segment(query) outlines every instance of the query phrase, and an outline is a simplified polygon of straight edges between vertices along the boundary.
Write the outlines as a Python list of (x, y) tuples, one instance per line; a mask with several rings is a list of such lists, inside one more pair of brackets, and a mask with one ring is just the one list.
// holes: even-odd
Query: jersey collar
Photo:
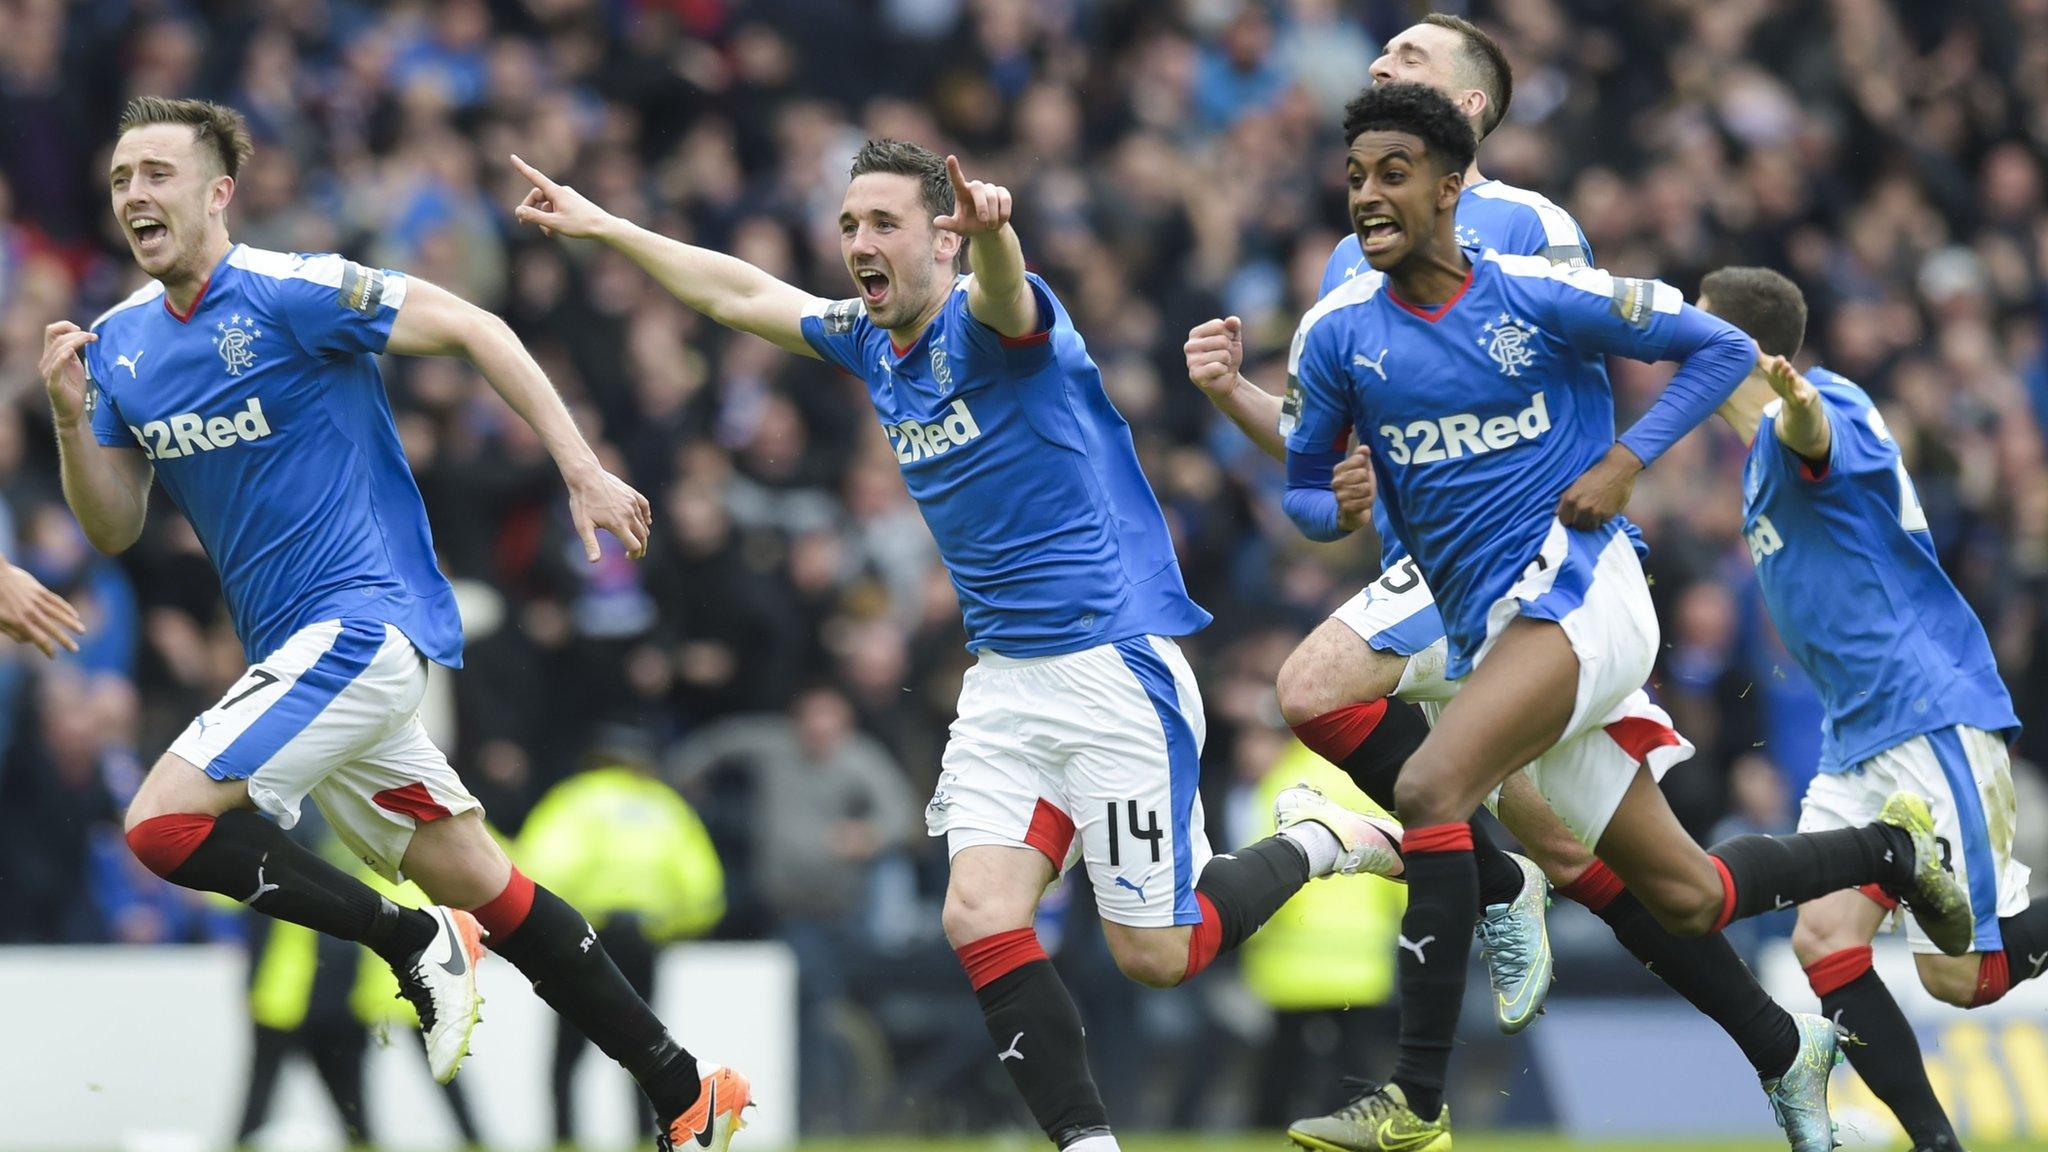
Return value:
[(1425, 321), (1433, 324), (1442, 318), (1462, 297), (1470, 288), (1478, 265), (1476, 261), (1469, 264), (1466, 277), (1456, 292), (1448, 299), (1434, 308), (1426, 309), (1401, 299), (1394, 290), (1390, 281), (1386, 284), (1388, 298), (1400, 308)]
[(182, 314), (172, 305), (167, 290), (161, 299), (166, 312), (175, 320), (182, 324), (188, 324), (204, 302), (212, 281), (217, 277), (222, 266), (226, 264), (236, 250), (240, 248), (241, 244), (234, 244), (210, 272), (203, 282), (190, 307)]

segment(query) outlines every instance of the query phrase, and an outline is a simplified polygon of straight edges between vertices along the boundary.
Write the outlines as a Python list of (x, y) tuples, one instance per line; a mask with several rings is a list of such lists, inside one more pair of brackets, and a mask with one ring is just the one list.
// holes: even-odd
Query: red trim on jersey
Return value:
[(998, 333), (1000, 345), (1006, 348), (1018, 348), (1034, 346), (1046, 343), (1052, 334), (1052, 328), (1049, 323), (1044, 329), (1018, 337), (1009, 337)]
[(1672, 728), (1651, 718), (1639, 716), (1629, 716), (1604, 726), (1606, 733), (1638, 764), (1646, 762), (1651, 752), (1657, 748), (1678, 745), (1681, 739)]
[(1872, 948), (1866, 945), (1841, 950), (1823, 957), (1804, 967), (1813, 991), (1817, 996), (1825, 997), (1852, 983), (1872, 969)]
[(956, 949), (956, 953), (969, 979), (972, 989), (978, 992), (991, 983), (1027, 964), (1048, 959), (1032, 927), (1025, 927), (979, 939)]
[(1895, 910), (1900, 906), (1900, 901), (1875, 883), (1864, 885), (1857, 889), (1861, 894), (1888, 912)]
[(1981, 1007), (2001, 999), (2011, 988), (2009, 961), (2006, 951), (2002, 950), (1980, 954), (1980, 964), (1976, 987), (1970, 1007)]
[(925, 331), (921, 331), (909, 344), (898, 346), (892, 335), (888, 337), (893, 356), (899, 360), (913, 350), (929, 330), (929, 324)]
[(189, 322), (204, 299), (213, 277), (211, 272), (202, 284), (189, 309), (182, 314), (172, 305), (168, 290), (163, 297), (163, 301), (166, 311), (181, 324)]
[(1822, 460), (1817, 466), (1802, 455), (1795, 452), (1795, 457), (1798, 461), (1800, 475), (1806, 480), (1816, 482), (1823, 480), (1830, 474), (1830, 461)]
[(1451, 297), (1440, 305), (1427, 309), (1410, 303), (1400, 298), (1389, 281), (1387, 292), (1388, 296), (1395, 304), (1419, 318), (1431, 323), (1437, 322), (1459, 301), (1472, 284), (1474, 276), (1473, 268), (1469, 266), (1463, 282)]
[(1293, 726), (1292, 730), (1305, 746), (1333, 764), (1340, 764), (1360, 746), (1378, 726), (1388, 709), (1388, 702), (1385, 698), (1367, 703), (1350, 705), (1329, 711)]
[(1419, 827), (1407, 827), (1399, 847), (1403, 854), (1430, 853), (1471, 852), (1473, 848), (1470, 824), (1461, 822)]
[(1038, 799), (1032, 818), (1023, 838), (1026, 845), (1039, 850), (1052, 864), (1056, 871), (1063, 867), (1075, 833), (1075, 824), (1070, 816), (1044, 799)]
[(470, 912), (490, 936), (501, 939), (517, 930), (527, 917), (534, 901), (536, 888), (534, 882), (514, 866), (504, 889), (493, 899)]
[(1198, 892), (1197, 899), (1203, 919), (1191, 929), (1188, 949), (1187, 964), (1182, 981), (1192, 979), (1212, 963), (1221, 950), (1223, 930), (1219, 914), (1208, 896)]
[(1557, 889), (1559, 893), (1597, 913), (1606, 909), (1625, 889), (1623, 882), (1604, 862), (1595, 860), (1576, 880)]
[(1736, 886), (1728, 867), (1719, 857), (1710, 855), (1721, 880), (1723, 891), (1723, 898), (1721, 910), (1713, 926), (1712, 932), (1720, 932), (1733, 920), (1738, 900)]
[(449, 809), (434, 800), (422, 782), (416, 781), (400, 787), (379, 791), (372, 796), (373, 803), (391, 812), (411, 817), (420, 822), (432, 822), (452, 815)]
[(215, 825), (215, 818), (207, 815), (178, 813), (159, 816), (143, 821), (127, 832), (126, 840), (136, 858), (159, 877), (169, 878), (209, 836)]

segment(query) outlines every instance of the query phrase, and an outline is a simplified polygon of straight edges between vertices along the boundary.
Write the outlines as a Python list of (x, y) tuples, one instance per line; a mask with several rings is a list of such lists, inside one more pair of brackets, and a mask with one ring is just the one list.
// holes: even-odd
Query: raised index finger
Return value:
[[(973, 202), (973, 195), (968, 181), (956, 156), (949, 154), (946, 161), (949, 179), (953, 187), (958, 205), (963, 207)], [(956, 206), (956, 213), (960, 210)]]
[(552, 198), (560, 193), (559, 186), (539, 170), (526, 162), (514, 153), (509, 158), (517, 170), (538, 188)]

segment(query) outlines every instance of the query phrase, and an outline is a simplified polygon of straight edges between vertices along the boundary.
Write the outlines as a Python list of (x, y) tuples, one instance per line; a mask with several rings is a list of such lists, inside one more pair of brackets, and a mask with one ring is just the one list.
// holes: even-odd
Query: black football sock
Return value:
[(1657, 977), (1721, 1027), (1733, 1039), (1762, 1078), (1781, 1076), (1796, 1058), (1801, 1040), (1793, 1017), (1761, 988), (1753, 973), (1720, 932), (1690, 939), (1673, 936), (1637, 898), (1623, 888), (1603, 907), (1592, 909), (1613, 931), (1618, 941)]
[(437, 929), (433, 918), (423, 911), (398, 907), (362, 882), (291, 839), (281, 827), (253, 811), (234, 810), (213, 818), (183, 814), (155, 817), (131, 830), (127, 837), (138, 858), (167, 879), (184, 887), (226, 895), (265, 915), (368, 946), (390, 962), (399, 963), (431, 941)]
[(1423, 1119), (1434, 1119), (1440, 1112), (1449, 1059), (1460, 1014), (1473, 932), (1480, 911), (1477, 872), (1470, 845), (1469, 825), (1460, 823), (1406, 829), (1404, 844), (1409, 900), (1397, 942), (1401, 1022), (1398, 1060), (1392, 1081), (1401, 1088), (1411, 1109)]
[(2040, 977), (2048, 970), (2048, 901), (2036, 901), (2020, 913), (2000, 919), (1999, 924), (2009, 976), (2008, 985)]
[(1481, 907), (1511, 903), (1521, 894), (1525, 879), (1523, 870), (1492, 836), (1477, 817), (1470, 824), (1475, 864), (1478, 873)]
[(1188, 968), (1183, 979), (1194, 977), (1217, 957), (1240, 946), (1310, 879), (1310, 864), (1304, 850), (1284, 836), (1277, 835), (1232, 853), (1213, 857), (1204, 868), (1195, 889), (1204, 919), (1192, 929)]
[(1108, 1132), (1108, 1116), (1089, 1070), (1081, 1021), (1075, 1004), (1030, 927), (986, 937), (957, 949), (979, 1003), (999, 1060), (1039, 1125), (1056, 1146), (1063, 1148), (1085, 1137)]
[(1850, 1062), (1874, 1094), (1892, 1111), (1916, 1147), (1960, 1148), (1957, 1133), (1932, 1089), (1914, 1030), (1891, 993), (1871, 967), (1871, 948), (1866, 946), (1838, 951), (1805, 967), (1811, 985), (1821, 1001), (1822, 1012), (1847, 1034), (1841, 1046)]
[(1911, 836), (1904, 831), (1881, 823), (1856, 828), (1777, 836), (1741, 835), (1715, 845), (1709, 852), (1721, 864), (1729, 890), (1717, 929), (1734, 920), (1797, 905), (1833, 892), (1875, 883), (1888, 887), (1905, 887), (1912, 882), (1915, 857)]
[(702, 1091), (696, 1059), (675, 1042), (656, 1015), (625, 978), (582, 915), (543, 886), (532, 885), (531, 906), (518, 926), (504, 935), (492, 933), (487, 945), (527, 977), (540, 998), (633, 1076), (651, 1102), (664, 1125), (691, 1107)]
[[(1392, 698), (1343, 707), (1292, 727), (1304, 744), (1346, 772), (1360, 791), (1388, 812), (1400, 816), (1394, 804), (1395, 785), (1401, 768), (1430, 732), (1427, 720), (1419, 706)], [(1525, 874), (1476, 818), (1472, 823), (1474, 855), (1479, 871), (1483, 905), (1508, 904), (1520, 894)]]

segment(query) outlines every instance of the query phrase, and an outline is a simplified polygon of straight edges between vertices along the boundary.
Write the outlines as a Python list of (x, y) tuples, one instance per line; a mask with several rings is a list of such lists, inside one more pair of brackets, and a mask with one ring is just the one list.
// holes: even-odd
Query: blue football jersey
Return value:
[[(1382, 273), (1369, 270), (1350, 280), (1307, 312), (1294, 340), (1282, 427), (1291, 454), (1326, 454), (1345, 445), (1354, 426), (1370, 447), (1382, 503), (1398, 537), (1408, 545), (1436, 596), (1450, 643), (1448, 679), (1464, 677), (1486, 633), (1486, 614), (1540, 552), (1562, 492), (1615, 444), (1612, 393), (1600, 356), (1610, 353), (1651, 361), (1665, 358), (1684, 332), (1748, 344), (1733, 328), (1684, 304), (1678, 292), (1662, 282), (1614, 277), (1602, 270), (1561, 267), (1544, 258), (1486, 253), (1475, 262), (1464, 290), (1437, 308), (1424, 310), (1393, 297)], [(1731, 391), (1742, 372), (1712, 383)], [(1619, 515), (1602, 532), (1626, 529)]]
[(424, 506), (402, 449), (375, 358), (384, 348), (408, 285), (403, 274), (356, 265), (336, 255), (286, 254), (236, 245), (216, 268), (188, 315), (176, 315), (158, 282), (139, 290), (93, 323), (99, 341), (85, 346), (92, 425), (99, 444), (142, 450), (214, 562), (240, 639), (251, 662), (265, 658), (301, 627), (328, 619), (361, 618), (396, 625), (429, 659), (459, 667), (463, 640), (452, 589), (437, 567)]
[(1020, 339), (1007, 339), (969, 314), (967, 275), (958, 278), (944, 307), (911, 348), (898, 349), (856, 299), (817, 303), (802, 319), (803, 336), (820, 357), (863, 379), (890, 446), (953, 579), (971, 647), (1019, 657), (1060, 654), (1146, 634), (1180, 636), (1205, 627), (1211, 617), (1188, 596), (1163, 513), (1141, 469), (1128, 425), (1105, 395), (1099, 373), (1064, 308), (1039, 276), (1031, 275), (1043, 331)]
[(1787, 650), (1814, 681), (1825, 707), (1820, 772), (1841, 772), (1915, 736), (1961, 724), (1995, 732), (2017, 729), (2018, 721), (1982, 625), (1940, 566), (1916, 491), (1882, 417), (1861, 388), (1839, 375), (1818, 368), (1807, 375), (1822, 395), (1830, 426), (1829, 458), (1817, 469), (1799, 458), (1775, 435), (1776, 399), (1768, 407), (1744, 465), (1744, 531), (1766, 603)]
[[(1489, 179), (1465, 187), (1456, 208), (1455, 234), (1461, 247), (1491, 249), (1507, 255), (1541, 256), (1555, 264), (1576, 267), (1591, 265), (1591, 247), (1577, 223), (1566, 211), (1538, 193)], [(1355, 231), (1338, 242), (1327, 262), (1317, 295), (1321, 298), (1361, 272), (1371, 271)], [(1380, 506), (1376, 504), (1373, 513), (1383, 569), (1391, 568), (1409, 553)]]

